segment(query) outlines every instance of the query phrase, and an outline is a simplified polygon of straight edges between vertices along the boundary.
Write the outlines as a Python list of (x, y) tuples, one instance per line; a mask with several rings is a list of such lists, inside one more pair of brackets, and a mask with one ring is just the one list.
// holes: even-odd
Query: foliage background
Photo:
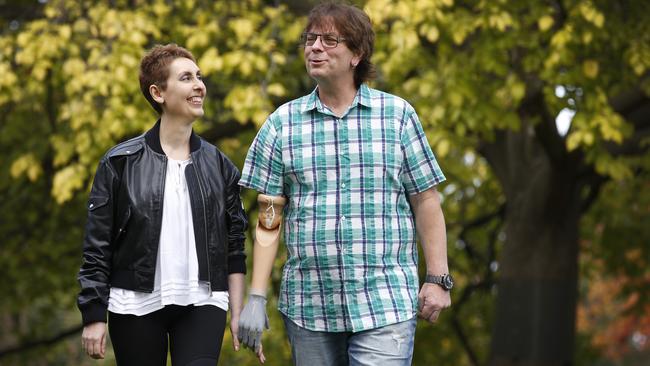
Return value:
[[(374, 60), (380, 72), (373, 86), (400, 95), (416, 106), (431, 145), (450, 181), (441, 187), (448, 229), (450, 266), (457, 279), (453, 308), (443, 313), (437, 325), (418, 324), (414, 365), (481, 365), (490, 363), (495, 325), (502, 256), (509, 239), (504, 228), (514, 211), (506, 183), (484, 146), (499, 143), (502, 132), (534, 136), (549, 120), (561, 154), (584, 162), (591, 184), (578, 194), (585, 199), (579, 222), (576, 331), (572, 354), (574, 365), (642, 365), (650, 361), (650, 309), (647, 289), (650, 282), (648, 146), (650, 39), (648, 2), (640, 0), (615, 2), (590, 0), (540, 1), (370, 0), (355, 2), (372, 16), (377, 38)], [(235, 1), (77, 1), (61, 0), (30, 2), (0, 0), (0, 289), (0, 365), (85, 365), (114, 364), (111, 354), (101, 363), (86, 359), (79, 347), (80, 318), (74, 303), (87, 196), (97, 161), (111, 145), (147, 130), (157, 118), (138, 90), (137, 66), (146, 49), (157, 43), (175, 42), (192, 50), (205, 76), (208, 92), (205, 118), (194, 125), (200, 134), (217, 145), (241, 167), (250, 142), (268, 114), (283, 103), (311, 91), (315, 85), (306, 75), (297, 41), (308, 10), (316, 1)], [(290, 353), (280, 318), (271, 299), (271, 331), (265, 335), (265, 349), (270, 365), (290, 364)], [(257, 364), (249, 352), (232, 352), (227, 331), (220, 364)], [(555, 117), (563, 112), (573, 117), (567, 132), (555, 129)], [(255, 223), (254, 192), (242, 193), (251, 219)], [(277, 294), (282, 255), (274, 271), (273, 286)], [(510, 151), (505, 158), (516, 159), (518, 153)]]

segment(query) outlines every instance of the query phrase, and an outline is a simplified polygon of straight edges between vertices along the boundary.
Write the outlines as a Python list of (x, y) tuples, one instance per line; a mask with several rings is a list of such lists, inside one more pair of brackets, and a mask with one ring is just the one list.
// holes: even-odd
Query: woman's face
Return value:
[(170, 72), (167, 81), (166, 89), (160, 92), (160, 94), (163, 100), (162, 104), (163, 114), (193, 121), (197, 118), (204, 116), (203, 103), (206, 93), (206, 88), (202, 80), (201, 72), (196, 64), (191, 60), (187, 58), (176, 58), (169, 66)]

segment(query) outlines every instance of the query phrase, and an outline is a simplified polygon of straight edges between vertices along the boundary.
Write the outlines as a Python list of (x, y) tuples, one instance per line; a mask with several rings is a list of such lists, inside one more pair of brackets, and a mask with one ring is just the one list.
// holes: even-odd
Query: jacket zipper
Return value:
[[(198, 163), (196, 167), (195, 165), (194, 173), (197, 179), (197, 181), (201, 195), (202, 202), (203, 206), (204, 233), (204, 243), (206, 252), (206, 256), (208, 277), (208, 281), (210, 284), (210, 292), (211, 290), (211, 277), (210, 266), (209, 251), (207, 233), (208, 230), (207, 223), (206, 209), (207, 210), (205, 199), (205, 196), (202, 185), (200, 179), (198, 175)], [(194, 165), (198, 162), (194, 161)]]
[[(167, 168), (168, 160), (165, 155), (163, 158), (163, 166), (162, 173), (163, 171), (161, 182), (161, 192), (162, 192), (161, 196), (163, 201), (159, 202), (160, 208), (160, 213), (158, 217), (158, 227), (162, 228), (162, 221), (164, 206), (164, 196), (166, 181)], [(157, 239), (155, 249), (156, 247), (156, 255), (153, 257), (157, 260), (158, 253), (160, 250), (160, 229), (157, 235)], [(153, 285), (147, 289), (150, 293), (153, 291)], [(155, 269), (154, 270), (154, 278), (155, 276)], [(155, 263), (153, 267), (155, 268)]]

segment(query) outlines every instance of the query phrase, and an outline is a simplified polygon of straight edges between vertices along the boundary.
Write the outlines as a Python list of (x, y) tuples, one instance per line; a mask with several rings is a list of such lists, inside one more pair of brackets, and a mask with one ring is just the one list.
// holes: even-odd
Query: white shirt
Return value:
[(228, 293), (224, 291), (210, 292), (210, 283), (198, 279), (198, 264), (191, 208), (187, 184), (184, 172), (187, 165), (192, 163), (190, 159), (181, 161), (168, 158), (163, 205), (163, 213), (153, 292), (147, 293), (112, 287), (110, 291), (108, 310), (115, 313), (123, 314), (144, 315), (161, 309), (166, 305), (213, 305), (228, 311)]

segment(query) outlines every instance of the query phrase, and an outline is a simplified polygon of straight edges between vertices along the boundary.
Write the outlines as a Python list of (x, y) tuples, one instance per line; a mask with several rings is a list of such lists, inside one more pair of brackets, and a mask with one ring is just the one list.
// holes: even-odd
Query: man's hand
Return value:
[(436, 322), (442, 309), (450, 307), (451, 303), (450, 293), (438, 285), (429, 283), (424, 283), (418, 296), (418, 316), (432, 323)]
[(238, 340), (242, 343), (245, 348), (249, 348), (256, 353), (261, 363), (265, 363), (265, 358), (262, 349), (261, 337), (264, 329), (269, 329), (269, 324), (266, 312), (266, 298), (262, 295), (251, 293), (247, 303), (239, 318), (239, 325), (237, 334)]
[(95, 322), (84, 326), (82, 334), (82, 347), (89, 356), (95, 359), (105, 359), (106, 339), (106, 333), (107, 327), (105, 322)]

